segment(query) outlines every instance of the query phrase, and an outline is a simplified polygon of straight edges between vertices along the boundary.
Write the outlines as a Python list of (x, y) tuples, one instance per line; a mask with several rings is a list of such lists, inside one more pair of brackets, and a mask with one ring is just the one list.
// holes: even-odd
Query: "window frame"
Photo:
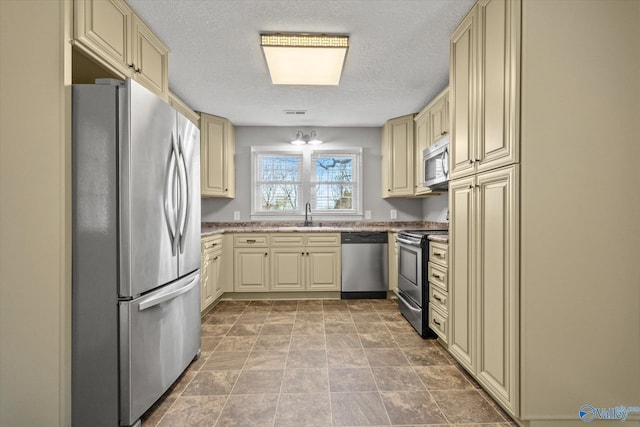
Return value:
[[(314, 183), (315, 172), (312, 162), (313, 155), (328, 156), (342, 156), (346, 155), (354, 156), (352, 176), (355, 197), (352, 198), (352, 209), (337, 209), (319, 210), (312, 208), (312, 213), (321, 216), (331, 216), (335, 217), (344, 216), (363, 216), (363, 208), (362, 155), (363, 147), (356, 147), (336, 148), (307, 146), (295, 147), (251, 146), (251, 217), (298, 217), (304, 215), (304, 207), (307, 202), (311, 202), (311, 190)], [(302, 181), (300, 203), (296, 210), (282, 211), (263, 211), (259, 209), (259, 202), (256, 197), (258, 156), (263, 155), (293, 155), (298, 156), (302, 153)]]

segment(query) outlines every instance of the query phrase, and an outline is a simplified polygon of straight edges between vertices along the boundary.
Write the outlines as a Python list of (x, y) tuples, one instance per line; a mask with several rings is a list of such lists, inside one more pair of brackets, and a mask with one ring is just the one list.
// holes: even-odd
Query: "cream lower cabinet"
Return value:
[(340, 291), (341, 254), (340, 245), (340, 235), (336, 233), (272, 233), (270, 237), (270, 256), (271, 276), (270, 291)]
[(203, 311), (209, 307), (215, 300), (221, 296), (223, 292), (221, 280), (221, 268), (223, 261), (223, 249), (222, 245), (223, 239), (223, 235), (216, 235), (203, 238), (201, 244), (201, 310)]
[(264, 292), (269, 291), (269, 257), (268, 248), (234, 248), (234, 292)]
[(305, 264), (306, 260), (305, 256), (304, 247), (279, 247), (270, 249), (271, 263), (271, 278), (270, 291), (303, 291), (305, 288)]
[(341, 287), (341, 247), (308, 247), (305, 253), (306, 261), (306, 285), (305, 289), (308, 291), (339, 291)]
[(517, 416), (519, 408), (519, 345), (518, 336), (519, 296), (518, 292), (519, 262), (518, 240), (519, 204), (516, 191), (519, 187), (519, 166), (515, 165), (450, 182), (449, 190), (451, 219), (449, 233), (449, 284), (450, 311), (449, 316), (449, 351), (486, 389), (497, 400), (512, 414)]
[(396, 240), (398, 233), (394, 232), (388, 232), (388, 276), (389, 291), (396, 292), (398, 288), (398, 245)]

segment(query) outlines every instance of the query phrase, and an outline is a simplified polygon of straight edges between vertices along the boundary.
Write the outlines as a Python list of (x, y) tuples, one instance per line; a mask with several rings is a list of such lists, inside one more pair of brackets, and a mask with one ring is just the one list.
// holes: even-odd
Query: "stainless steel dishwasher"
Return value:
[(342, 232), (341, 237), (342, 264), (341, 293), (341, 299), (387, 298), (388, 282), (388, 238), (386, 232)]

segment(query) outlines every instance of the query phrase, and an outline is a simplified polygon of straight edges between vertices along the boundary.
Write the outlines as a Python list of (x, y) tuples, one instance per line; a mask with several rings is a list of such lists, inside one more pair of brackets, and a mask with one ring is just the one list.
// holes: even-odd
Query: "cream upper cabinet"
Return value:
[(173, 92), (169, 91), (169, 104), (175, 109), (182, 114), (199, 128), (200, 126), (200, 115), (192, 109), (181, 99), (176, 95)]
[(451, 135), (449, 151), (450, 159), (450, 180), (471, 174), (475, 172), (475, 156), (474, 123), (477, 110), (472, 102), (474, 98), (472, 91), (475, 86), (474, 79), (476, 75), (475, 66), (477, 51), (475, 47), (476, 41), (477, 13), (473, 10), (465, 17), (451, 36), (450, 47), (450, 99), (452, 103), (451, 110)]
[(166, 101), (168, 100), (168, 50), (152, 31), (133, 11), (123, 0), (74, 0), (74, 44), (97, 61), (108, 68), (125, 77), (130, 77), (138, 81), (150, 90)]
[(133, 77), (138, 81), (167, 101), (168, 101), (168, 50), (164, 45), (151, 30), (137, 15), (133, 14), (131, 20), (132, 24), (131, 37), (132, 49), (130, 49), (130, 65), (135, 73)]
[(128, 62), (130, 58), (130, 51), (131, 47), (130, 38), (132, 9), (122, 0), (74, 0), (74, 40), (78, 43), (100, 55), (102, 59), (123, 73), (129, 73)]
[(383, 175), (383, 189), (382, 187), (383, 198), (390, 197), (414, 196), (414, 125), (413, 114), (392, 119), (388, 121), (385, 127), (383, 127), (382, 148), (385, 152), (382, 155), (382, 164)]
[(212, 197), (235, 198), (235, 140), (233, 123), (226, 119), (201, 112), (201, 191), (202, 197)]
[(415, 117), (415, 164), (414, 168), (415, 174), (415, 178), (414, 185), (415, 191), (414, 195), (421, 196), (440, 194), (439, 192), (434, 192), (428, 187), (424, 187), (424, 172), (423, 153), (425, 149), (433, 144), (449, 133), (449, 103), (448, 99), (449, 95), (448, 87), (441, 92), (426, 106)]
[(519, 75), (520, 9), (519, 2), (500, 0), (480, 0), (452, 35), (450, 50), (451, 54), (450, 77), (452, 98), (456, 100), (452, 109), (452, 139), (450, 153), (451, 179), (508, 165), (519, 162), (518, 126), (519, 102)]
[(437, 142), (442, 138), (449, 133), (449, 116), (448, 88), (446, 88), (432, 101), (432, 105), (430, 108), (429, 121), (430, 145)]

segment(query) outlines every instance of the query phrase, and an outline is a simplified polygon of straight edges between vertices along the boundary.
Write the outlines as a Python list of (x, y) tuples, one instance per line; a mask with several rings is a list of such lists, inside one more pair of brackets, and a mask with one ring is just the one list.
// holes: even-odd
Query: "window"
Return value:
[(255, 172), (256, 179), (254, 183), (254, 212), (261, 212), (299, 213), (300, 209), (302, 190), (302, 154), (260, 154), (255, 157)]
[(283, 150), (255, 146), (252, 150), (253, 172), (253, 214), (290, 215), (299, 215), (304, 213), (304, 205), (308, 200), (311, 204), (312, 212), (330, 215), (361, 215), (361, 149), (331, 150), (326, 149)]

